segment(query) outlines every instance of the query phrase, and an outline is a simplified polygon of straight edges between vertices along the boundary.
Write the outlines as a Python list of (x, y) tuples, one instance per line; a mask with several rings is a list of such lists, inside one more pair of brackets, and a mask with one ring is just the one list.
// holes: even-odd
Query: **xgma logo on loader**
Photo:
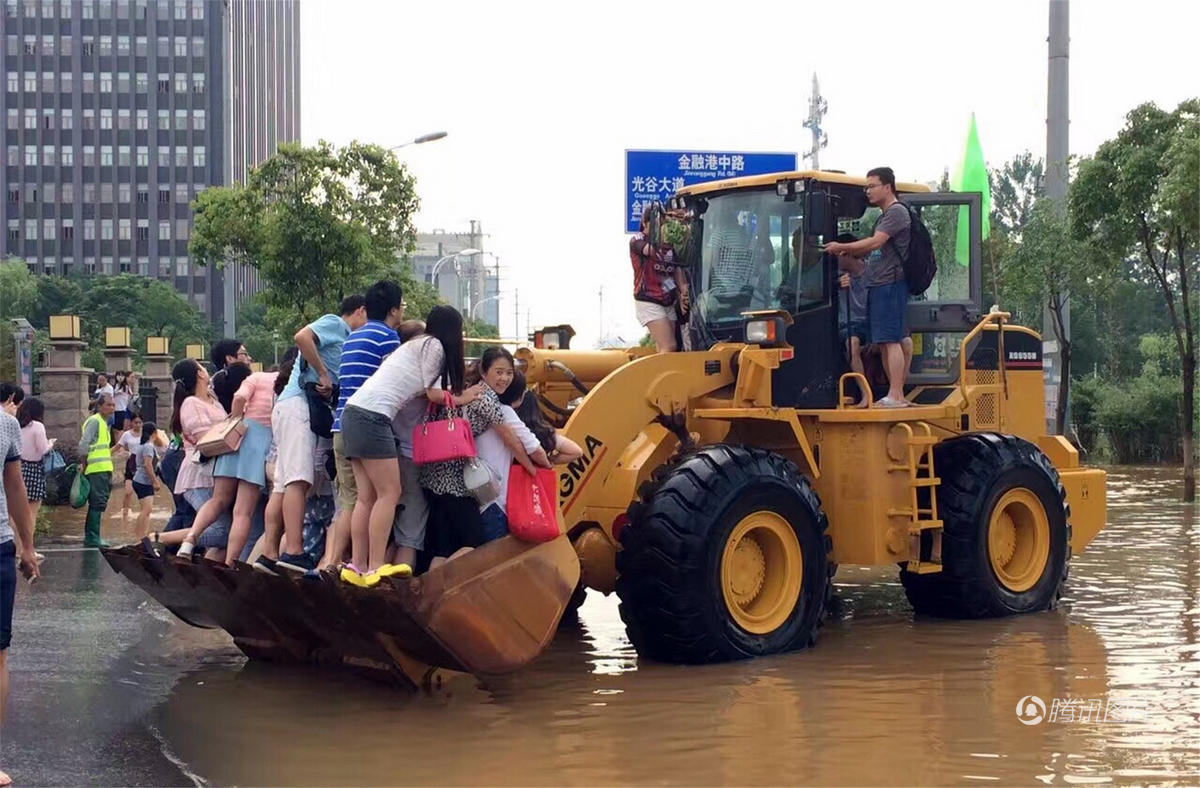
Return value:
[(559, 495), (565, 513), (573, 503), (573, 498), (587, 483), (591, 466), (605, 450), (603, 442), (594, 436), (589, 435), (584, 438), (583, 456), (567, 465), (566, 470), (559, 474)]

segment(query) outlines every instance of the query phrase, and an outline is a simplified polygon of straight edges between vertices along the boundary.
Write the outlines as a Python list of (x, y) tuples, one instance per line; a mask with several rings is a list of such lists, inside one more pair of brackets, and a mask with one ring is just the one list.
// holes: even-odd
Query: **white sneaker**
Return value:
[(184, 541), (177, 552), (177, 558), (190, 558), (193, 554), (195, 546), (192, 542)]
[(904, 399), (894, 399), (890, 397), (885, 397), (875, 402), (875, 407), (886, 408), (901, 408), (910, 407), (910, 403)]

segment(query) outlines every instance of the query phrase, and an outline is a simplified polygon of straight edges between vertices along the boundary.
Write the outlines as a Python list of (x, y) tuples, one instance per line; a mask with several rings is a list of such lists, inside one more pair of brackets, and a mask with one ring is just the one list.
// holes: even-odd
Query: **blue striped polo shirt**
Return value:
[(358, 389), (380, 366), (384, 358), (399, 347), (401, 341), (396, 331), (380, 321), (370, 320), (362, 326), (349, 334), (344, 344), (338, 373), (339, 397), (332, 431), (340, 431), (340, 418), (348, 400)]

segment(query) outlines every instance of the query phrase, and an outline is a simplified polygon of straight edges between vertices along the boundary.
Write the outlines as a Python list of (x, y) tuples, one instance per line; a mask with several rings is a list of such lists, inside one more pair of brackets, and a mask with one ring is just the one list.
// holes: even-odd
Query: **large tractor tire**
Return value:
[(640, 656), (666, 662), (705, 663), (733, 660), (803, 648), (815, 642), (827, 599), (829, 538), (817, 494), (787, 459), (766, 451), (729, 445), (715, 445), (696, 450), (656, 473), (629, 510), (629, 523), (621, 533), (622, 550), (617, 555), (619, 609), (629, 637)]
[(915, 613), (940, 617), (970, 619), (1003, 616), (1047, 610), (1055, 606), (1065, 584), (1069, 555), (1069, 510), (1066, 493), (1051, 462), (1035, 445), (1013, 436), (985, 433), (952, 438), (934, 447), (935, 471), (942, 480), (936, 491), (939, 517), (943, 520), (942, 571), (920, 575), (901, 568), (901, 581)]

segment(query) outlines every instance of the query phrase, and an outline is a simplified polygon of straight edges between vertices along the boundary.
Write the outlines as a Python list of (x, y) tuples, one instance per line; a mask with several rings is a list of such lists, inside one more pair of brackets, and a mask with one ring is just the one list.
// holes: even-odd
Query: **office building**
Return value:
[(4, 256), (23, 259), (34, 273), (100, 275), (128, 272), (167, 280), (211, 318), (220, 321), (259, 286), (253, 270), (231, 270), (227, 283), (222, 271), (190, 264), (191, 202), (205, 187), (242, 181), (248, 168), (268, 157), (280, 142), (299, 139), (299, 6), (297, 0), (5, 0), (0, 55), (5, 75), (0, 110), (5, 119), (0, 211)]
[[(436, 287), (445, 301), (458, 309), (466, 317), (474, 317), (493, 326), (499, 327), (499, 259), (486, 249), (487, 238), (479, 221), (471, 220), (468, 232), (448, 232), (441, 230), (418, 234), (415, 251), (409, 257), (418, 278)], [(475, 254), (458, 254), (465, 250), (478, 250)]]

